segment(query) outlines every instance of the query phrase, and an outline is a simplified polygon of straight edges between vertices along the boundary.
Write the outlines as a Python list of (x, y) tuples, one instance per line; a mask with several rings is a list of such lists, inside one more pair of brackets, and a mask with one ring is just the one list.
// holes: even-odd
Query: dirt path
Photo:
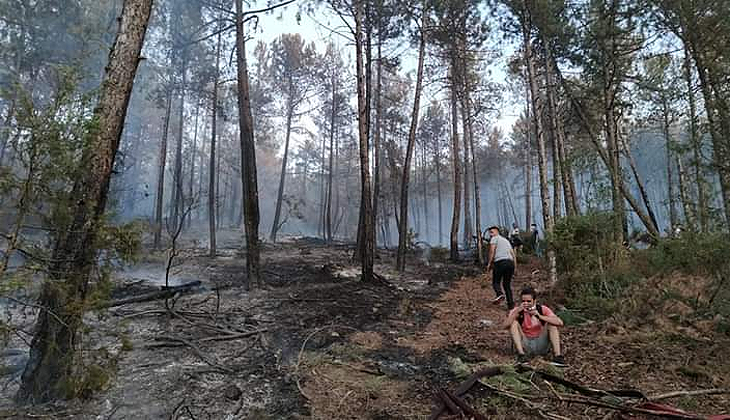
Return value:
[[(267, 247), (262, 255), (267, 289), (248, 293), (236, 287), (245, 269), (238, 250), (225, 250), (215, 261), (205, 257), (205, 250), (188, 250), (182, 270), (203, 276), (209, 291), (179, 298), (172, 316), (160, 301), (117, 309), (93, 322), (94, 330), (85, 340), (93, 345), (86, 357), (104, 353), (113, 363), (113, 379), (89, 400), (32, 410), (33, 418), (48, 412), (53, 417), (109, 419), (287, 419), (426, 419), (434, 405), (433, 392), (439, 387), (452, 389), (465, 375), (480, 366), (512, 363), (508, 334), (498, 327), (506, 313), (506, 305), (493, 306), (490, 279), (471, 263), (456, 265), (432, 261), (409, 265), (405, 274), (394, 273), (391, 253), (382, 250), (375, 269), (388, 283), (361, 284), (347, 246), (326, 247), (316, 241), (307, 240)], [(661, 343), (668, 352), (647, 351), (657, 344), (657, 336), (630, 334), (605, 323), (564, 327), (565, 351), (570, 367), (560, 373), (568, 379), (605, 388), (636, 387), (649, 392), (729, 386), (722, 369), (712, 370), (723, 358), (722, 342), (676, 340)], [(496, 386), (515, 390), (567, 418), (611, 418), (612, 412), (558, 401), (526, 383), (508, 383), (515, 377), (497, 380)], [(481, 389), (468, 396), (470, 404), (492, 418), (534, 418), (536, 412), (515, 400), (494, 396)], [(528, 282), (542, 291), (546, 283), (537, 261), (519, 265), (513, 287), (515, 294)], [(706, 414), (728, 410), (726, 397), (706, 397), (669, 401)], [(0, 417), (23, 418), (28, 412), (2, 403)], [(13, 395), (13, 381), (6, 384), (3, 397)], [(549, 299), (542, 302), (557, 308)]]

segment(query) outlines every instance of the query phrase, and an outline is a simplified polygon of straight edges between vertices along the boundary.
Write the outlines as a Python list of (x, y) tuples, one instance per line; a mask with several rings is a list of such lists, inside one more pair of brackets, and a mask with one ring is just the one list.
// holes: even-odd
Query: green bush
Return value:
[(602, 319), (612, 314), (617, 308), (617, 304), (627, 288), (642, 278), (628, 260), (626, 250), (614, 239), (614, 217), (612, 213), (593, 212), (584, 215), (562, 218), (556, 225), (553, 235), (547, 238), (548, 243), (556, 252), (557, 267), (560, 280), (559, 286), (567, 306), (590, 318)]
[(668, 273), (674, 271), (679, 271), (687, 274), (708, 275), (730, 271), (730, 241), (728, 241), (727, 234), (719, 233), (701, 233), (684, 232), (679, 237), (666, 238), (659, 240), (656, 246), (643, 251), (638, 252), (637, 257), (642, 257), (646, 264), (647, 275), (658, 273)]
[(552, 248), (556, 251), (557, 259), (557, 268), (559, 273), (584, 273), (603, 272), (609, 267), (615, 266), (622, 250), (621, 246), (615, 242), (613, 235), (614, 217), (612, 213), (596, 212), (583, 215), (567, 217), (559, 220), (555, 227), (554, 232), (547, 240), (547, 246)]

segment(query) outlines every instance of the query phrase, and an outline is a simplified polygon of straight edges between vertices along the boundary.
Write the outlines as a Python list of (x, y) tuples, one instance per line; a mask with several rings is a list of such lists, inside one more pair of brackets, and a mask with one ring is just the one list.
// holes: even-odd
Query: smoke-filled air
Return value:
[(730, 53), (730, 2), (723, 0), (0, 0), (0, 417), (86, 419), (597, 419), (639, 418), (730, 419), (730, 365), (723, 359), (730, 344)]

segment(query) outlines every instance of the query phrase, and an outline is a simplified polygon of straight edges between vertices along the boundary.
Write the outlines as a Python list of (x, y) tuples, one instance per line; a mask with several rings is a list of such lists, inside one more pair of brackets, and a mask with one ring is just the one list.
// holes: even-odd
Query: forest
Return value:
[[(0, 418), (27, 419), (615, 419), (730, 419), (730, 240), (730, 0), (0, 0)], [(531, 353), (539, 339), (546, 351)]]

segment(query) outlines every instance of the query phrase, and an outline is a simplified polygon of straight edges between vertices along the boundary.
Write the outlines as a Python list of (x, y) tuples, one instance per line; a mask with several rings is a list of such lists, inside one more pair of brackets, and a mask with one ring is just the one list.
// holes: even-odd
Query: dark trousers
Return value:
[(497, 296), (504, 294), (506, 298), (508, 309), (512, 309), (514, 305), (513, 296), (511, 286), (512, 277), (514, 273), (515, 266), (513, 261), (506, 258), (505, 260), (501, 260), (494, 263), (493, 272), (493, 287)]

